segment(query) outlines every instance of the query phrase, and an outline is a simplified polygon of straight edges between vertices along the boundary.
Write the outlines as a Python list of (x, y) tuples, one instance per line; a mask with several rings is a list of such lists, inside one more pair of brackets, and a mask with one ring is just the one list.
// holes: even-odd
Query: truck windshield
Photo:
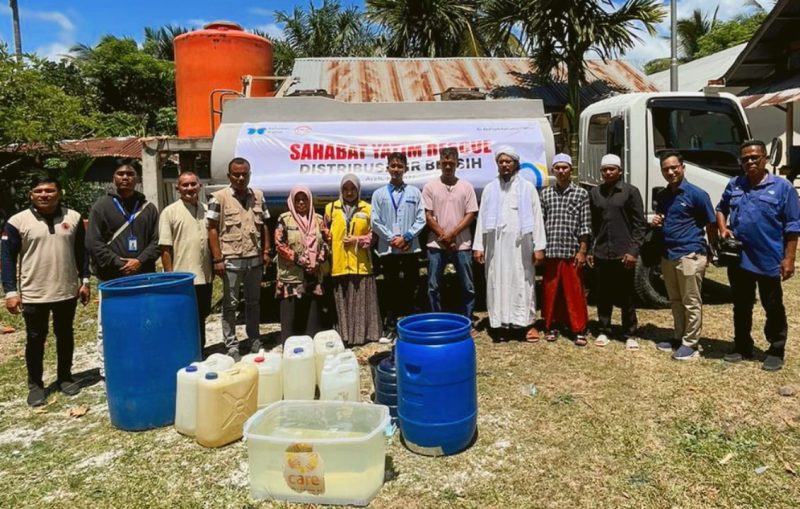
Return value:
[(740, 171), (738, 160), (740, 143), (747, 138), (747, 128), (735, 104), (727, 98), (698, 97), (696, 98), (654, 98), (648, 104), (651, 111), (653, 126), (653, 152), (657, 155), (666, 150), (679, 150), (687, 161), (732, 176), (738, 175)]

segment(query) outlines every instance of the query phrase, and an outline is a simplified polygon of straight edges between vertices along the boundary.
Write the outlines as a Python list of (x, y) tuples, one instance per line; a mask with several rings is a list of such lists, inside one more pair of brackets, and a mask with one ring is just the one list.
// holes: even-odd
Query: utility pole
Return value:
[(22, 49), (20, 25), (19, 14), (19, 10), (17, 0), (9, 0), (10, 8), (12, 12), (13, 26), (13, 30), (16, 60), (20, 63), (22, 60)]
[(677, 18), (676, 9), (677, 0), (671, 0), (671, 49), (670, 72), (670, 91), (678, 91), (679, 86), (678, 81), (678, 70), (677, 47)]

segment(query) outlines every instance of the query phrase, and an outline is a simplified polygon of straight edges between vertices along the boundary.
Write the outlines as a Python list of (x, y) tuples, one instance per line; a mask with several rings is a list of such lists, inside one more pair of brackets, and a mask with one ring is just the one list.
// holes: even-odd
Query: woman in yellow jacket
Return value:
[(329, 228), (331, 237), (332, 266), (331, 271), (333, 282), (335, 303), (338, 317), (338, 331), (344, 342), (350, 346), (378, 340), (381, 334), (381, 320), (375, 279), (373, 275), (370, 250), (372, 239), (371, 223), (370, 219), (371, 207), (367, 202), (360, 200), (361, 181), (354, 174), (348, 174), (343, 177), (340, 187), (340, 198), (325, 207), (325, 221)]

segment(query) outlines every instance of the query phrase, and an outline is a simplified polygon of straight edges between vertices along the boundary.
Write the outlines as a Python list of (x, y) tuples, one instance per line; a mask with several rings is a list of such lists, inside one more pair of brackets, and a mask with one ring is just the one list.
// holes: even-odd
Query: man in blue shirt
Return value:
[(761, 368), (775, 372), (783, 367), (788, 328), (781, 283), (794, 275), (798, 233), (800, 233), (800, 206), (797, 193), (790, 182), (766, 172), (766, 146), (761, 140), (748, 140), (743, 143), (740, 150), (740, 161), (745, 174), (730, 180), (717, 207), (717, 224), (722, 238), (734, 237), (742, 243), (741, 264), (727, 268), (734, 301), (734, 350), (724, 357), (727, 362), (737, 362), (753, 356), (752, 317), (756, 285), (766, 316), (764, 332), (770, 346)]
[(670, 352), (675, 348), (672, 358), (678, 360), (689, 360), (698, 357), (697, 347), (702, 323), (702, 304), (701, 289), (707, 262), (708, 245), (705, 236), (706, 232), (712, 245), (716, 240), (717, 234), (714, 209), (708, 194), (685, 179), (685, 167), (682, 155), (674, 150), (661, 154), (660, 159), (662, 175), (669, 185), (657, 196), (656, 213), (651, 224), (662, 229), (665, 250), (662, 254), (661, 267), (667, 292), (670, 298), (674, 324), (673, 342), (666, 341), (657, 343), (658, 350)]
[(372, 196), (372, 228), (378, 237), (377, 252), (380, 259), (384, 280), (382, 289), (386, 320), (384, 338), (389, 341), (395, 339), (397, 319), (412, 310), (419, 277), (418, 254), (421, 250), (418, 237), (426, 222), (424, 209), (420, 190), (414, 186), (404, 183), (403, 178), (407, 168), (407, 158), (404, 153), (394, 152), (387, 157), (388, 171), (391, 179), (388, 185), (377, 189)]

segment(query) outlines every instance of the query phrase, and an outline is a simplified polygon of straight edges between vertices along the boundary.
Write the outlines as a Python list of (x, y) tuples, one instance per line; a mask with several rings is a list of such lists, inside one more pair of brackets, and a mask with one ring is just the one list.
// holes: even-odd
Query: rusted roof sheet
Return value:
[(126, 137), (124, 138), (96, 138), (80, 140), (73, 140), (61, 142), (59, 146), (62, 151), (68, 153), (76, 153), (88, 155), (94, 157), (117, 157), (141, 159), (142, 153), (142, 143), (140, 139), (136, 137)]
[(775, 92), (742, 96), (740, 98), (742, 105), (746, 108), (753, 108), (771, 106), (775, 106), (794, 102), (800, 100), (800, 88), (792, 88)]
[[(279, 91), (277, 95), (287, 95), (297, 89), (325, 89), (342, 102), (411, 102), (438, 101), (442, 92), (452, 87), (475, 87), (490, 93), (494, 97), (538, 97), (543, 99), (546, 106), (563, 106), (567, 100), (566, 86), (562, 83), (538, 87), (532, 84), (533, 76), (529, 58), (443, 58), (439, 59), (363, 58), (307, 58), (295, 60), (291, 81)], [(589, 83), (582, 92), (584, 103), (618, 92), (654, 92), (658, 89), (628, 63), (618, 60), (587, 60)], [(553, 73), (555, 81), (567, 79), (564, 67)]]

